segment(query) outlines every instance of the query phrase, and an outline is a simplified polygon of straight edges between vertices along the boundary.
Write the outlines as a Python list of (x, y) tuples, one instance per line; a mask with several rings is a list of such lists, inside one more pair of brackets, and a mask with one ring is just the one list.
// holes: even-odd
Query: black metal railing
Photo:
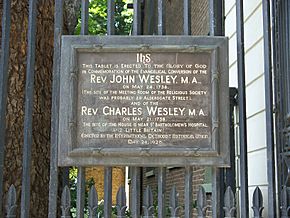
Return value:
[(277, 152), (277, 163), (278, 165), (277, 169), (278, 175), (277, 179), (278, 187), (278, 191), (282, 193), (279, 197), (279, 201), (281, 206), (281, 217), (285, 217), (289, 216), (289, 210), (288, 206), (289, 200), (287, 195), (290, 183), (289, 177), (290, 161), (289, 149), (290, 145), (290, 121), (289, 117), (290, 111), (290, 81), (289, 71), (290, 69), (290, 63), (289, 59), (290, 55), (290, 28), (289, 24), (290, 20), (290, 5), (289, 1), (281, 0), (276, 0), (272, 2), (272, 28), (273, 50), (274, 87), (275, 89), (275, 119)]
[[(167, 217), (176, 218), (184, 216), (187, 213), (186, 208), (178, 204), (178, 193), (175, 186), (171, 188), (169, 205), (167, 205), (167, 213), (165, 213), (163, 217)], [(88, 202), (87, 209), (89, 218), (98, 217), (106, 217), (106, 213), (105, 210), (99, 209), (100, 205), (98, 203), (98, 194), (95, 186), (91, 186), (88, 195)], [(144, 196), (142, 208), (142, 213), (138, 214), (138, 217), (142, 217), (149, 218), (156, 217), (156, 205), (153, 204), (154, 201), (152, 191), (150, 186), (147, 186), (143, 195)], [(126, 194), (125, 189), (122, 185), (118, 190), (116, 197), (116, 205), (112, 207), (116, 209), (115, 215), (119, 218), (124, 218), (133, 216), (126, 204)], [(237, 207), (234, 193), (229, 185), (224, 194), (224, 203), (223, 208), (225, 214), (220, 217), (227, 218), (235, 218)], [(204, 188), (200, 186), (197, 193), (196, 207), (195, 210), (198, 218), (207, 218), (206, 213), (210, 206), (208, 204), (206, 194)], [(259, 187), (255, 188), (252, 198), (252, 202), (253, 218), (262, 218), (264, 206), (263, 203), (263, 196)], [(65, 186), (62, 192), (60, 209), (62, 218), (71, 218), (71, 195), (69, 187)], [(13, 185), (9, 188), (6, 207), (7, 213), (6, 218), (16, 217), (16, 211), (17, 207), (16, 202), (16, 191)], [(288, 217), (289, 208), (284, 205), (281, 209), (282, 218)], [(289, 192), (283, 189), (283, 197), (287, 196)]]
[[(290, 102), (289, 97), (290, 82), (289, 71), (289, 25), (290, 21), (289, 14), (289, 1), (283, 0), (274, 0), (272, 5), (273, 23), (272, 35), (274, 48), (271, 43), (270, 10), (269, 1), (263, 0), (265, 90), (267, 125), (267, 137), (268, 195), (268, 217), (279, 217), (276, 206), (276, 197), (274, 145), (273, 101), (271, 48), (273, 51), (273, 59), (275, 74), (275, 86), (276, 94), (275, 99), (276, 107), (277, 153), (279, 176), (278, 182), (280, 203), (280, 217), (284, 218), (289, 217), (289, 193), (287, 181), (290, 167), (285, 160), (290, 158), (286, 145), (290, 146), (289, 125)], [(22, 218), (28, 218), (30, 205), (30, 174), (32, 135), (32, 118), (34, 83), (34, 70), (37, 14), (37, 0), (29, 0), (28, 40), (25, 97), (24, 135), (23, 158), (23, 170), (21, 196), (21, 205), (16, 205), (17, 193), (13, 184), (3, 198), (3, 176), (5, 143), (6, 109), (9, 66), (9, 50), (11, 18), (11, 0), (4, 0), (3, 5), (0, 71), (0, 123), (2, 127), (0, 131), (0, 213), (7, 218), (16, 217), (17, 209), (20, 209)], [(249, 217), (248, 188), (247, 142), (245, 75), (244, 33), (243, 22), (243, 0), (236, 0), (237, 22), (237, 43), (238, 83), (239, 133), (241, 163), (240, 168), (241, 188), (240, 192), (241, 202), (237, 205), (235, 197), (235, 173), (227, 171), (226, 178), (232, 178), (225, 183), (223, 169), (214, 168), (212, 208), (213, 217), (236, 217), (236, 212), (239, 207), (240, 217)], [(71, 217), (70, 209), (71, 205), (70, 189), (66, 186), (62, 191), (61, 205), (58, 209), (58, 183), (59, 169), (57, 163), (57, 158), (59, 90), (60, 62), (61, 37), (63, 33), (63, 0), (56, 0), (55, 6), (54, 47), (53, 66), (51, 138), (49, 200), (49, 207), (48, 218), (55, 218), (60, 210), (63, 218)], [(175, 187), (171, 187), (170, 204), (166, 205), (165, 196), (166, 174), (166, 168), (162, 167), (158, 168), (158, 175), (157, 216), (161, 218), (168, 216), (173, 217), (192, 217), (193, 204), (192, 175), (194, 169), (190, 166), (185, 166), (185, 190), (184, 207), (178, 204), (178, 193)], [(131, 196), (133, 200), (129, 208), (132, 217), (152, 217), (156, 214), (154, 210), (152, 189), (148, 186), (143, 194), (140, 187), (141, 171), (137, 165), (131, 168)], [(224, 35), (223, 5), (221, 1), (210, 0), (210, 35)], [(112, 211), (112, 167), (105, 167), (104, 190), (104, 208), (102, 217), (111, 217)], [(77, 218), (83, 218), (85, 206), (85, 168), (79, 166), (78, 171), (77, 198)], [(141, 0), (133, 0), (134, 14), (133, 35), (140, 35), (142, 31)], [(209, 208), (204, 189), (200, 187), (197, 195), (196, 208), (198, 218), (206, 217), (206, 212)], [(116, 199), (117, 217), (127, 217), (126, 212), (128, 208), (124, 187), (120, 187)], [(158, 20), (157, 25), (158, 35), (166, 35), (165, 8), (165, 0), (158, 0)], [(252, 206), (255, 218), (262, 217), (263, 209), (263, 196), (261, 190), (257, 187), (254, 192)], [(183, 20), (184, 35), (191, 35), (191, 0), (183, 0), (184, 9)], [(98, 194), (93, 186), (88, 193), (88, 205), (89, 217), (96, 217), (98, 212)], [(82, 0), (81, 21), (81, 35), (88, 35), (88, 16), (89, 0)], [(108, 1), (107, 35), (114, 35), (114, 11), (115, 5), (113, 1)], [(220, 183), (232, 184), (226, 190)], [(234, 149), (231, 153), (233, 159)], [(237, 94), (235, 89), (233, 96)], [(141, 202), (141, 194), (144, 198)], [(286, 174), (279, 173), (287, 171)], [(4, 204), (3, 199), (7, 199)]]
[(2, 31), (1, 46), (0, 77), (0, 122), (2, 126), (0, 129), (0, 213), (2, 212), (3, 198), (2, 199), (3, 193), (3, 179), (4, 163), (5, 153), (4, 155), (5, 147), (5, 143), (6, 129), (4, 128), (6, 125), (6, 114), (7, 96), (8, 72), (9, 60), (10, 48), (9, 50), (10, 38), (11, 13), (11, 4), (10, 0), (8, 0), (3, 2), (2, 21)]

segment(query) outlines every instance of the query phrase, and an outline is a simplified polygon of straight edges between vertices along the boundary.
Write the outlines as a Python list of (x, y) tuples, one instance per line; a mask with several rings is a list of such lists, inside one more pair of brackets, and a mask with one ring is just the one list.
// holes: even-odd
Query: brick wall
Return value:
[[(185, 168), (180, 167), (176, 167), (174, 168), (167, 168), (166, 173), (166, 206), (170, 205), (169, 204), (169, 200), (171, 189), (174, 185), (175, 186), (177, 191), (179, 195), (178, 194), (179, 205), (183, 206), (184, 204), (184, 188)], [(151, 169), (153, 170), (153, 175), (151, 174), (152, 170), (150, 173), (149, 172), (150, 176), (146, 176), (147, 170), (146, 172), (146, 168), (144, 168), (143, 171), (143, 194), (147, 186), (151, 186), (153, 194), (155, 201), (155, 207), (157, 204), (157, 195), (158, 191), (157, 184), (158, 170), (157, 168)], [(197, 197), (197, 194), (199, 186), (204, 183), (205, 168), (203, 167), (194, 167), (193, 170), (193, 175), (192, 179), (193, 187), (193, 193), (194, 205), (196, 205), (195, 201)], [(208, 204), (210, 205), (210, 201), (211, 195), (210, 193), (207, 193)], [(194, 208), (193, 213), (194, 217), (195, 216), (197, 215), (196, 210), (196, 208)], [(211, 214), (211, 213), (209, 208), (208, 216), (212, 215)]]
[[(86, 180), (93, 178), (93, 179), (95, 183), (95, 187), (98, 193), (98, 196), (99, 200), (104, 199), (104, 168), (102, 167), (89, 167), (91, 168), (86, 168)], [(115, 204), (116, 202), (116, 195), (118, 190), (120, 186), (124, 186), (125, 184), (125, 168), (123, 167), (114, 167), (112, 173), (112, 203)]]

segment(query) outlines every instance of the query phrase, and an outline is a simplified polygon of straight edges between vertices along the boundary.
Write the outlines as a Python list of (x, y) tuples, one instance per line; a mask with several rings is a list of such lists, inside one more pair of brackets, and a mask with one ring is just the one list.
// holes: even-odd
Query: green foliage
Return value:
[[(71, 167), (70, 170), (69, 176), (69, 180), (70, 184), (69, 185), (71, 193), (71, 209), (72, 217), (76, 217), (76, 211), (77, 193), (77, 168), (75, 167)], [(95, 183), (92, 177), (91, 179), (86, 180), (85, 185), (86, 189), (85, 196), (85, 217), (88, 217), (87, 204), (88, 206), (88, 190), (90, 190), (91, 186), (93, 186)]]
[[(98, 216), (99, 217), (104, 217), (104, 201), (103, 200), (99, 201), (97, 212)], [(113, 218), (117, 218), (117, 210), (116, 206), (112, 206), (112, 212), (111, 217)], [(130, 212), (127, 207), (127, 210), (125, 212), (125, 217), (131, 218), (132, 217)]]
[(69, 185), (71, 193), (71, 202), (72, 214), (74, 214), (76, 209), (77, 190), (77, 169), (76, 167), (72, 167), (71, 169), (70, 167), (69, 176)]
[[(75, 167), (71, 167), (70, 169), (69, 176), (69, 180), (70, 184), (69, 184), (71, 195), (71, 213), (72, 217), (76, 217), (76, 212), (77, 192), (77, 168)], [(85, 205), (84, 218), (88, 218), (89, 213), (87, 207), (88, 209), (88, 196), (91, 186), (95, 185), (95, 182), (93, 178), (89, 178), (91, 179), (86, 180), (85, 187), (86, 187), (85, 196)], [(104, 200), (102, 199), (100, 200), (99, 198), (97, 213), (99, 218), (100, 217), (104, 217)], [(117, 208), (114, 206), (112, 206), (112, 218), (116, 218), (117, 216)], [(129, 209), (127, 208), (125, 216), (129, 218), (131, 215)]]
[[(107, 0), (90, 0), (89, 9), (89, 16), (88, 31), (90, 35), (105, 35), (107, 31)], [(115, 34), (118, 35), (127, 35), (130, 33), (132, 21), (133, 20), (132, 16), (133, 12), (132, 10), (126, 8), (127, 3), (129, 3), (133, 1), (131, 0), (115, 0)], [(79, 18), (78, 24), (76, 28), (76, 33), (74, 34), (80, 34), (81, 22), (81, 18)]]

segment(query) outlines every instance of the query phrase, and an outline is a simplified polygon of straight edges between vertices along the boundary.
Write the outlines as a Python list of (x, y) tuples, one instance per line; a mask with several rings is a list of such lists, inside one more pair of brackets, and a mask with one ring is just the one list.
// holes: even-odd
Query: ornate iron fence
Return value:
[[(276, 101), (276, 120), (279, 172), (278, 188), (280, 192), (280, 217), (289, 217), (289, 193), (288, 189), (289, 173), (289, 105), (289, 44), (290, 2), (285, 0), (272, 0), (273, 16), (273, 38), (274, 44), (273, 51), (275, 75)], [(214, 217), (236, 217), (237, 208), (241, 217), (249, 217), (248, 192), (247, 147), (246, 104), (245, 87), (244, 39), (243, 16), (243, 0), (236, 0), (237, 19), (238, 73), (239, 77), (238, 98), (240, 139), (241, 175), (241, 200), (240, 205), (236, 205), (235, 196), (231, 189), (235, 189), (235, 181), (234, 162), (232, 162), (232, 170), (228, 170), (213, 168), (213, 196), (211, 209)], [(0, 210), (8, 218), (16, 217), (16, 210), (20, 208), (22, 218), (29, 217), (30, 197), (30, 173), (32, 134), (32, 120), (35, 48), (36, 24), (37, 19), (36, 12), (37, 0), (29, 0), (29, 11), (26, 86), (23, 161), (23, 173), (21, 194), (22, 198), (21, 205), (16, 205), (16, 191), (13, 184), (6, 195), (7, 201), (5, 211), (1, 208), (3, 204), (3, 176), (5, 141), (5, 128), (0, 128)], [(268, 195), (268, 205), (269, 217), (277, 217), (276, 201), (275, 170), (273, 127), (273, 117), (271, 57), (270, 5), (268, 0), (263, 0), (265, 77), (267, 128), (267, 146), (269, 190)], [(165, 206), (165, 168), (161, 167), (158, 171), (158, 204), (157, 211), (158, 217), (167, 217), (166, 208), (169, 208), (169, 217), (192, 217), (193, 198), (192, 187), (192, 167), (186, 167), (185, 186), (185, 198), (184, 207), (178, 205), (178, 194), (174, 186), (172, 187), (169, 205)], [(10, 30), (10, 10), (11, 4), (10, 0), (4, 0), (3, 4), (0, 73), (0, 124), (5, 127), (6, 117), (7, 88)], [(63, 25), (63, 0), (56, 0), (55, 6), (53, 81), (52, 117), (57, 118), (59, 101), (60, 50)], [(146, 188), (143, 201), (140, 200), (140, 169), (137, 165), (131, 168), (132, 174), (132, 199), (130, 209), (131, 217), (154, 217), (153, 196), (151, 188)], [(51, 161), (50, 174), (49, 213), (48, 217), (53, 218), (57, 216), (58, 176), (60, 170), (57, 165), (57, 144), (58, 120), (52, 118), (51, 141)], [(224, 35), (223, 1), (210, 0), (210, 35)], [(105, 167), (105, 178), (104, 217), (111, 217), (112, 211), (112, 167)], [(77, 217), (84, 217), (85, 169), (81, 166), (78, 172)], [(141, 0), (134, 0), (133, 6), (134, 12), (133, 35), (142, 35), (142, 17)], [(63, 218), (71, 218), (70, 209), (71, 198), (69, 189), (66, 185), (62, 193), (60, 210)], [(255, 218), (262, 217), (263, 209), (263, 198), (261, 190), (257, 187), (253, 195), (252, 207)], [(205, 217), (208, 206), (204, 189), (200, 187), (197, 196), (196, 209), (198, 218)], [(98, 197), (96, 189), (92, 188), (89, 192), (88, 205), (89, 217), (98, 217)], [(190, 0), (183, 0), (184, 35), (191, 35), (191, 21)], [(158, 20), (157, 27), (159, 35), (165, 35), (165, 0), (158, 0)], [(117, 217), (126, 217), (126, 196), (124, 188), (120, 187), (117, 196)], [(88, 32), (88, 10), (89, 0), (82, 0), (82, 14), (81, 34), (85, 36)], [(114, 1), (108, 1), (108, 18), (107, 31), (108, 35), (114, 35)], [(237, 91), (233, 89), (231, 113), (235, 104)], [(233, 133), (231, 130), (232, 144), (234, 139)], [(229, 185), (225, 191), (225, 184)], [(230, 155), (235, 155), (233, 150)]]
[[(186, 213), (185, 208), (179, 205), (178, 204), (178, 193), (175, 186), (173, 186), (170, 195), (170, 202), (167, 208), (168, 213), (166, 217), (176, 218), (181, 217)], [(88, 200), (88, 218), (99, 217), (104, 217), (104, 211), (97, 208), (101, 206), (98, 203), (98, 194), (95, 187), (93, 186), (89, 189)], [(230, 185), (226, 190), (224, 197), (224, 203), (223, 207), (224, 213), (223, 218), (235, 218), (237, 208), (234, 194)], [(126, 195), (125, 188), (121, 185), (116, 196), (116, 217), (121, 218), (131, 217), (130, 212), (126, 213), (128, 208), (126, 204)], [(153, 203), (153, 196), (151, 188), (148, 186), (145, 190), (141, 216), (145, 218), (151, 218), (155, 217), (155, 211), (156, 209)], [(208, 204), (206, 194), (204, 188), (200, 185), (197, 195), (196, 209), (198, 218), (206, 218), (206, 211), (211, 208)], [(61, 197), (61, 204), (60, 206), (62, 218), (71, 218), (71, 196), (69, 187), (65, 185)], [(257, 187), (253, 194), (252, 211), (253, 209), (254, 218), (263, 218), (263, 198), (261, 190)], [(7, 213), (6, 218), (16, 217), (16, 211), (17, 207), (16, 202), (16, 191), (13, 185), (9, 189), (6, 207)], [(285, 207), (282, 210), (282, 217), (288, 217), (285, 213)]]

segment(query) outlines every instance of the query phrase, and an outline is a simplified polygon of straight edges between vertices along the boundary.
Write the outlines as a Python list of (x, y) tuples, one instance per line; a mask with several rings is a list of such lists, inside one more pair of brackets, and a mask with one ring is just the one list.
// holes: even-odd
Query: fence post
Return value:
[(30, 200), (30, 180), (31, 164), (32, 154), (33, 132), (33, 112), (34, 90), (34, 83), (35, 67), (36, 39), (36, 35), (37, 9), (37, 0), (29, 0), (29, 6), (28, 27), (27, 40), (27, 64), (26, 73), (25, 96), (25, 102), (24, 125), (24, 140), (23, 149), (22, 172), (21, 200), (21, 218), (29, 218)]
[(95, 186), (93, 185), (90, 189), (89, 195), (88, 198), (88, 206), (89, 214), (89, 218), (93, 218), (97, 216), (98, 202), (98, 196)]
[(182, 207), (178, 206), (178, 194), (176, 190), (176, 186), (174, 185), (171, 190), (170, 197), (170, 208), (169, 206), (170, 212), (170, 218), (178, 218), (178, 213), (181, 208)]
[(0, 70), (0, 122), (2, 126), (0, 129), (0, 214), (2, 214), (2, 209), (3, 197), (2, 199), (3, 191), (3, 177), (5, 145), (5, 140), (6, 128), (4, 128), (6, 125), (6, 116), (7, 94), (8, 78), (9, 56), (10, 35), (11, 17), (11, 0), (6, 0), (4, 2), (2, 1), (3, 5), (2, 14), (2, 26), (1, 47)]
[(49, 218), (56, 218), (57, 214), (57, 208), (58, 186), (58, 173), (59, 173), (57, 161), (58, 151), (58, 119), (59, 111), (58, 113), (59, 105), (59, 91), (60, 85), (59, 87), (60, 67), (60, 59), (61, 39), (63, 23), (63, 0), (55, 1), (55, 13), (54, 18), (55, 22), (54, 31), (54, 52), (53, 56), (52, 89), (51, 125), (51, 135), (50, 158), (50, 173), (49, 192), (48, 215)]
[(229, 186), (228, 186), (225, 193), (224, 198), (224, 207), (223, 207), (225, 214), (224, 218), (235, 218), (236, 207), (235, 206), (235, 197), (231, 187)]
[(116, 206), (117, 210), (117, 218), (125, 218), (126, 216), (126, 214), (125, 213), (127, 208), (126, 203), (126, 195), (125, 188), (122, 186), (121, 186), (118, 191), (117, 196), (116, 202), (117, 202)]
[(244, 39), (244, 15), (243, 4), (244, 0), (236, 0), (236, 14), (237, 50), (237, 55), (238, 77), (238, 90), (239, 96), (238, 100), (239, 116), (239, 130), (240, 152), (240, 182), (241, 192), (240, 208), (241, 212), (240, 214), (242, 218), (249, 218), (248, 185), (248, 158), (247, 153), (248, 155), (247, 144), (247, 127), (246, 104), (246, 98), (245, 75), (245, 62)]
[(16, 218), (16, 207), (17, 209), (16, 200), (16, 190), (14, 185), (11, 185), (8, 192), (8, 195), (6, 207), (7, 213), (6, 218)]
[(61, 208), (62, 214), (61, 218), (71, 218), (70, 212), (71, 204), (71, 198), (70, 191), (68, 187), (69, 186), (65, 186), (63, 192), (62, 191), (61, 202)]
[(191, 218), (192, 216), (192, 204), (193, 200), (192, 191), (192, 183), (193, 167), (191, 166), (186, 166), (185, 169), (185, 187), (184, 194), (185, 198), (184, 202), (185, 206), (185, 218)]
[(288, 214), (289, 212), (290, 206), (288, 206), (289, 204), (289, 191), (288, 191), (286, 186), (283, 186), (282, 190), (281, 191), (281, 218), (289, 218)]
[(262, 193), (259, 187), (256, 187), (256, 188), (253, 194), (253, 204), (252, 208), (254, 212), (254, 218), (262, 218), (262, 212), (264, 208), (263, 205), (263, 198)]
[(142, 217), (147, 218), (153, 218), (154, 210), (153, 201), (153, 197), (152, 190), (150, 186), (147, 186), (147, 187), (144, 194), (143, 207), (142, 205), (144, 216)]
[(198, 216), (196, 217), (201, 218), (205, 218), (206, 216), (207, 204), (206, 200), (206, 196), (204, 188), (201, 186), (200, 185), (197, 197), (197, 208)]

